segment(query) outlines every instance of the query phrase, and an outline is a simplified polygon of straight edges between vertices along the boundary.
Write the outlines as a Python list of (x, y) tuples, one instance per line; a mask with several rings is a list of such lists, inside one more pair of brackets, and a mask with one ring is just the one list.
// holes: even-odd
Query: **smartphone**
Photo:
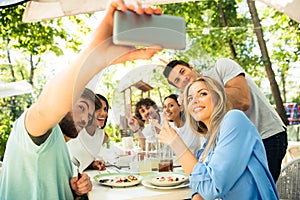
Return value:
[(114, 16), (113, 43), (118, 45), (141, 46), (149, 46), (158, 45), (163, 48), (172, 49), (176, 49), (181, 50), (186, 48), (186, 36), (185, 21), (183, 17), (167, 15), (145, 15), (138, 15), (131, 11), (115, 11)]

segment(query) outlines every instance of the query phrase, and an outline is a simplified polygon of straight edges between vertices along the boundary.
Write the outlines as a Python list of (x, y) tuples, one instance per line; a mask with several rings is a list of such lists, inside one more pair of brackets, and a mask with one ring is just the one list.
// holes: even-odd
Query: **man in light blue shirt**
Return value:
[(158, 48), (138, 49), (131, 47), (114, 45), (111, 40), (113, 29), (113, 16), (116, 9), (124, 11), (129, 9), (139, 14), (161, 14), (161, 9), (157, 8), (143, 7), (139, 5), (127, 5), (121, 0), (116, 0), (109, 4), (102, 22), (96, 29), (91, 41), (73, 64), (67, 67), (46, 85), (38, 100), (16, 121), (7, 144), (7, 149), (4, 156), (3, 167), (0, 179), (0, 200), (14, 200), (18, 199), (35, 200), (69, 200), (87, 193), (93, 188), (89, 177), (84, 173), (80, 179), (77, 177), (72, 178), (73, 172), (69, 152), (63, 138), (63, 134), (73, 137), (77, 136), (78, 132), (84, 128), (93, 115), (94, 109), (94, 99), (85, 96), (84, 88), (92, 78), (107, 66), (123, 62), (128, 60), (141, 59), (148, 59), (162, 49)]

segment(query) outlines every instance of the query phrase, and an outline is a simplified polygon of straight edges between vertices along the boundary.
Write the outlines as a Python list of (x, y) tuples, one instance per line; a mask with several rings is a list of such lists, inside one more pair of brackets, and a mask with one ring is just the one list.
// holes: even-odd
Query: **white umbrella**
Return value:
[[(60, 17), (85, 13), (92, 13), (98, 11), (105, 10), (106, 5), (109, 0), (55, 0), (32, 0), (27, 3), (26, 9), (23, 16), (23, 21), (27, 22)], [(276, 9), (280, 12), (284, 13), (288, 16), (297, 21), (300, 22), (300, 13), (298, 10), (300, 7), (300, 0), (258, 0)], [(181, 2), (195, 1), (197, 0), (124, 0), (127, 1), (134, 1), (139, 2), (145, 4), (153, 4), (151, 5), (165, 4)], [(18, 1), (16, 0), (3, 0), (6, 1)]]
[(33, 90), (32, 85), (27, 82), (28, 81), (22, 80), (24, 81), (12, 82), (8, 83), (6, 82), (0, 81), (0, 98), (10, 97), (11, 96), (20, 95), (32, 92)]
[(280, 12), (285, 14), (296, 21), (300, 23), (300, 14), (299, 10), (300, 6), (300, 1), (298, 0), (258, 0), (274, 8)]
[(29, 0), (0, 0), (0, 8), (4, 8), (18, 5), (23, 3)]
[[(26, 22), (36, 21), (40, 20), (49, 19), (60, 17), (80, 14), (87, 13), (91, 13), (104, 10), (109, 0), (52, 0), (30, 0), (27, 4), (23, 17), (23, 21)], [(196, 1), (194, 0), (124, 0), (130, 2), (139, 2), (143, 4), (149, 4), (154, 5), (181, 2)]]

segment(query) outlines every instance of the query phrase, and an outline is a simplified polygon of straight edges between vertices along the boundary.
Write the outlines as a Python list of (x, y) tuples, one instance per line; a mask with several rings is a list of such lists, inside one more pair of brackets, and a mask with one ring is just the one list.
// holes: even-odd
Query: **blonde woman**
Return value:
[(206, 141), (198, 152), (197, 157), (194, 157), (192, 153), (186, 150), (185, 144), (167, 122), (165, 122), (166, 126), (162, 129), (159, 135), (159, 140), (166, 144), (171, 146), (179, 159), (181, 166), (185, 169), (186, 174), (190, 174), (190, 186), (193, 190), (192, 195), (193, 199), (215, 199), (220, 198), (224, 200), (243, 199), (278, 199), (276, 187), (268, 168), (266, 155), (262, 140), (256, 128), (243, 112), (238, 110), (230, 110), (224, 89), (222, 85), (214, 79), (207, 77), (201, 77), (189, 84), (184, 91), (184, 107), (186, 111), (187, 122), (194, 133), (202, 135), (206, 138)]

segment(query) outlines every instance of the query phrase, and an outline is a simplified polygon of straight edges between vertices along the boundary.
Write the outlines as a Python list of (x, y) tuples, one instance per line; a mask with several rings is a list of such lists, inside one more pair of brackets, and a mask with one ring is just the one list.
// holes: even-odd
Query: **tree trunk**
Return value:
[(265, 65), (265, 69), (270, 83), (272, 93), (276, 107), (276, 109), (285, 124), (288, 124), (288, 119), (287, 121), (286, 113), (284, 109), (283, 104), (278, 85), (275, 79), (275, 76), (268, 53), (265, 40), (264, 39), (263, 32), (261, 27), (260, 20), (258, 16), (254, 0), (247, 0), (248, 5), (251, 15), (254, 26), (254, 30), (256, 34), (259, 45), (262, 55), (263, 60)]
[(283, 101), (286, 102), (287, 101), (286, 94), (286, 88), (285, 90), (286, 86), (285, 75), (283, 71), (281, 69), (281, 75), (282, 85), (283, 91), (282, 89), (283, 95)]
[[(220, 17), (221, 23), (223, 27), (227, 27), (228, 25), (227, 26), (227, 21), (225, 15), (222, 5), (221, 1), (219, 1), (218, 4), (218, 9), (220, 13)], [(237, 54), (234, 47), (233, 42), (233, 40), (231, 39), (229, 39), (228, 44), (231, 51), (232, 57), (233, 55), (233, 59), (236, 59)]]
[(13, 82), (16, 81), (15, 73), (13, 67), (11, 59), (9, 47), (8, 47), (10, 40), (11, 39), (7, 38), (6, 43), (7, 41), (6, 46), (7, 44), (6, 48), (6, 52), (9, 65), (10, 72), (12, 77), (12, 80)]
[(30, 67), (30, 73), (29, 82), (32, 86), (33, 85), (34, 71), (35, 69), (33, 61), (33, 55), (31, 54), (29, 55)]

